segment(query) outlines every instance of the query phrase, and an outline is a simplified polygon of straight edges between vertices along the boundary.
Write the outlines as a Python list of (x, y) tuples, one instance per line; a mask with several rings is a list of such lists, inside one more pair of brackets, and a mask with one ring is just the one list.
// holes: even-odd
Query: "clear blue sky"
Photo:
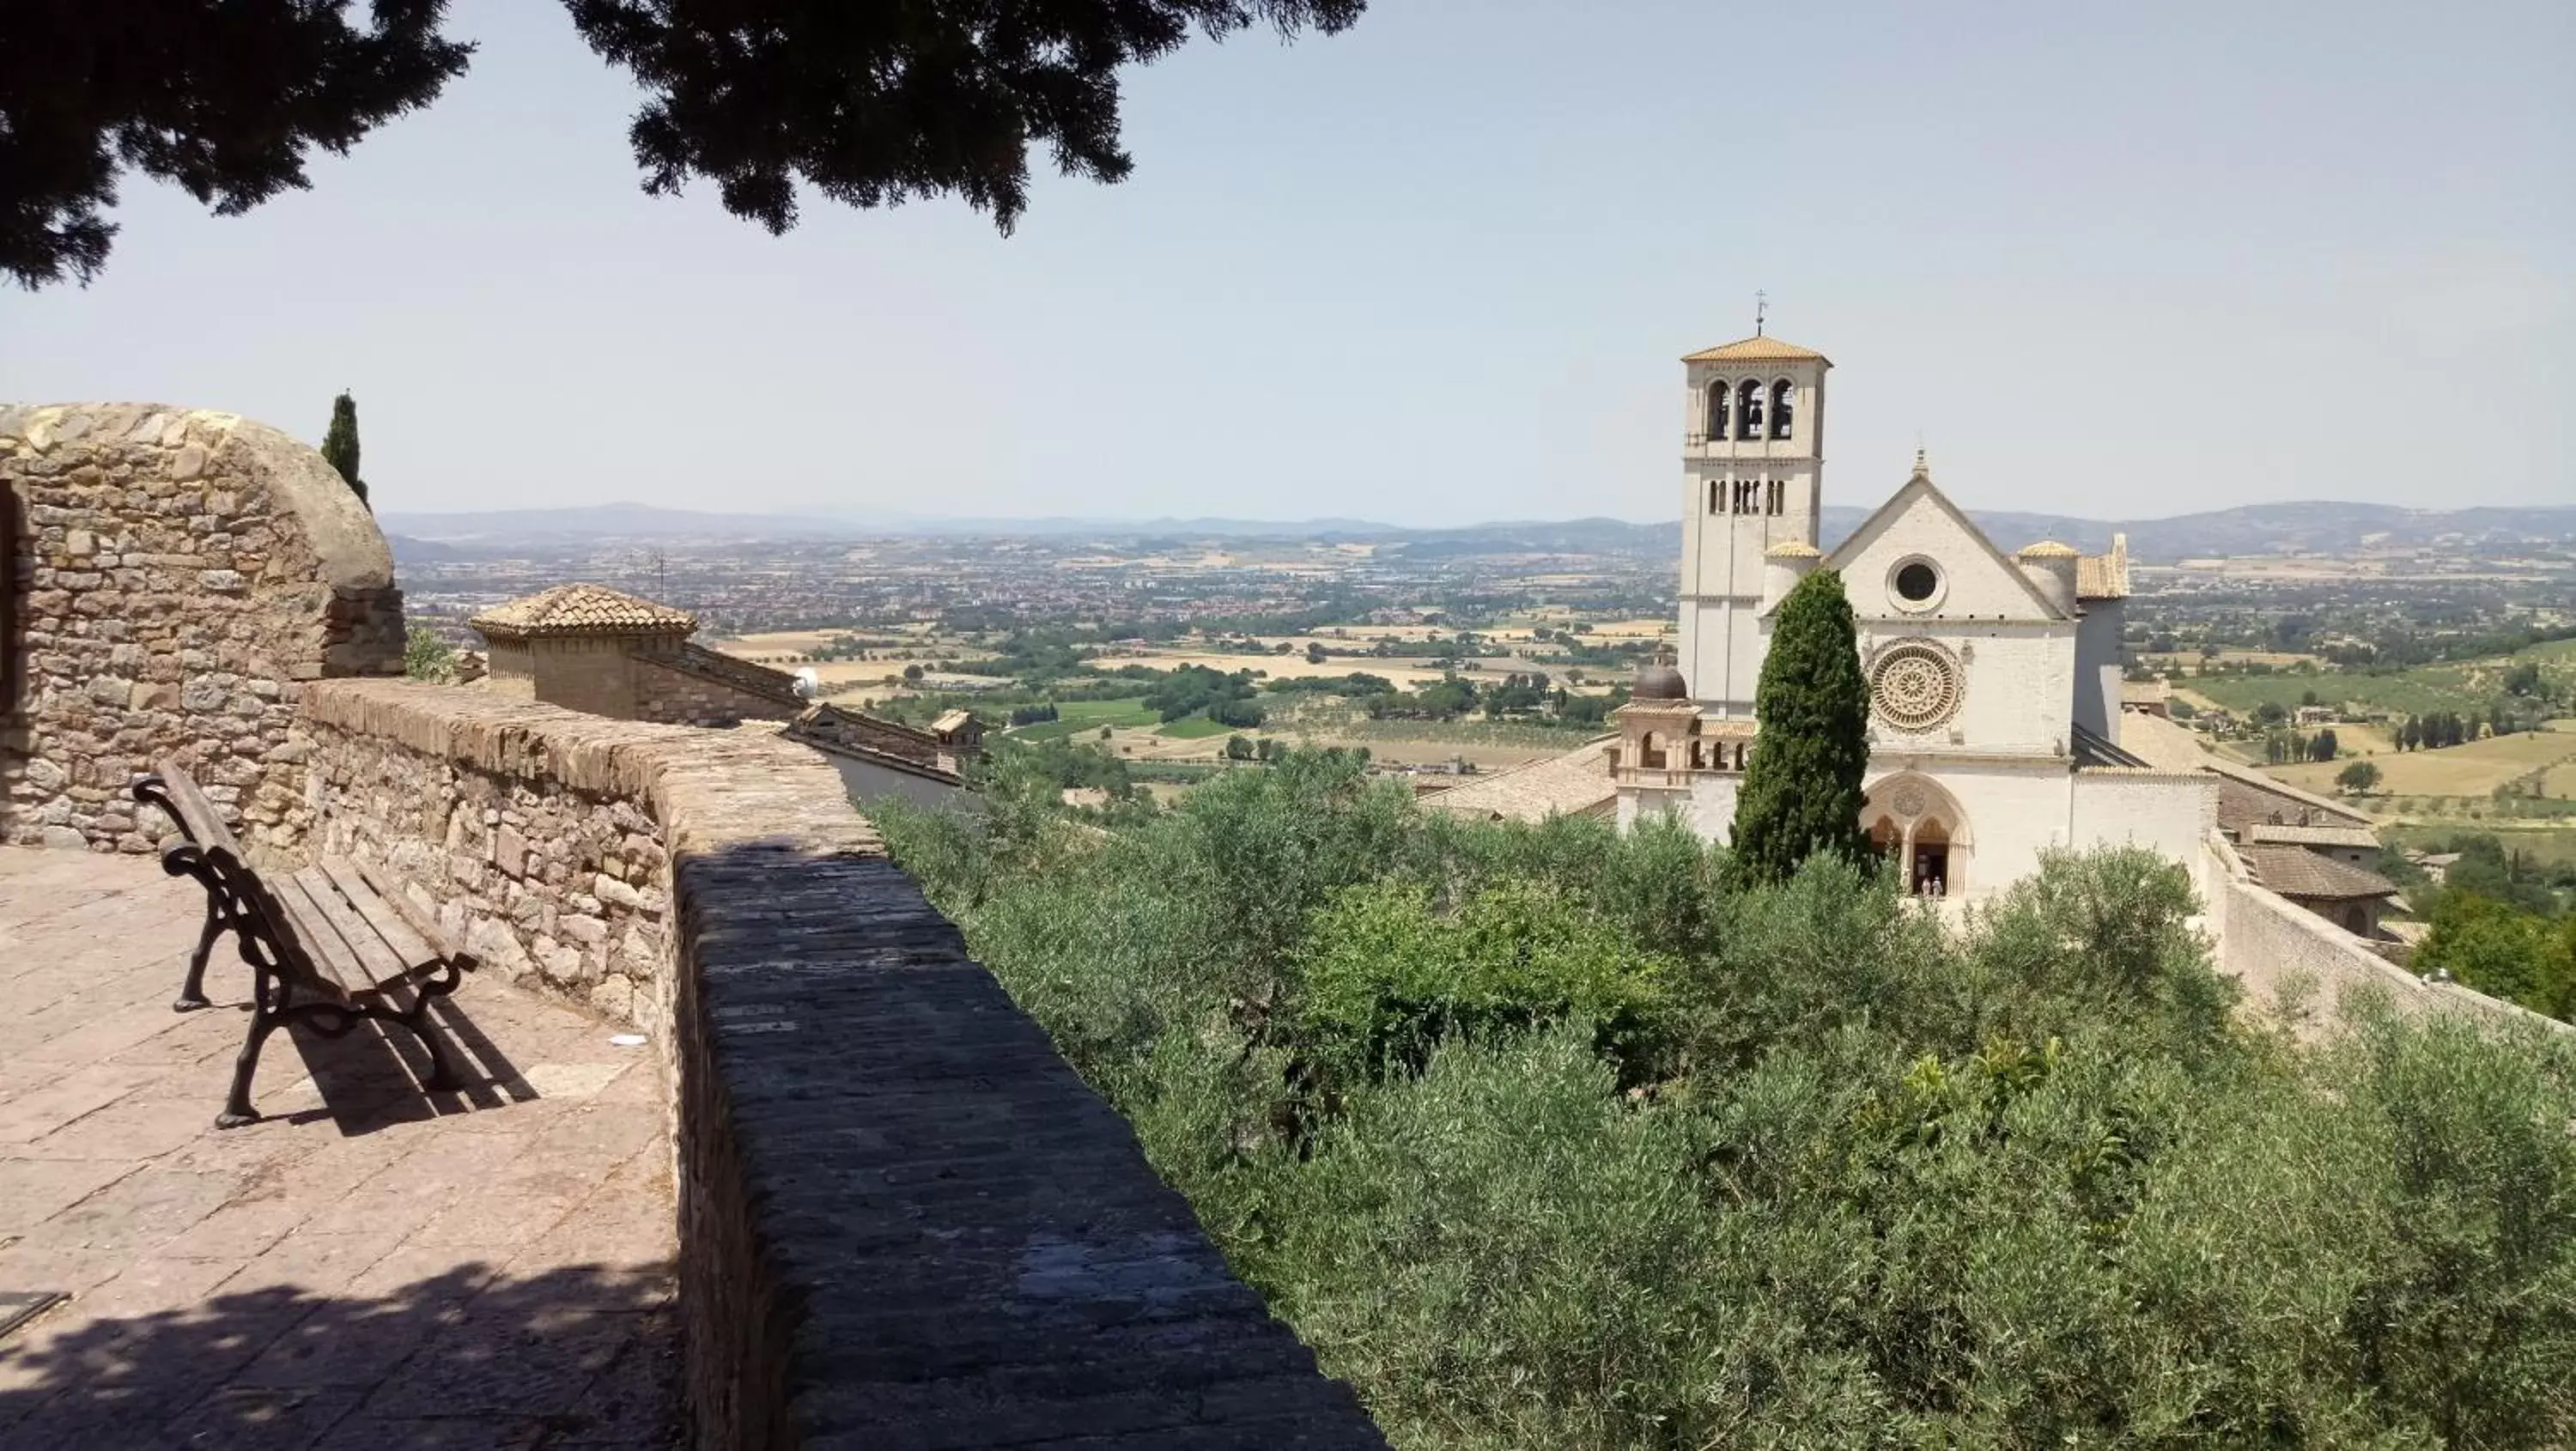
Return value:
[(2421, 505), (2576, 502), (2576, 4), (1846, 5), (1384, 0), (1349, 34), (1282, 47), (1260, 30), (1132, 74), (1126, 131), (1138, 172), (1117, 188), (1046, 180), (1013, 238), (953, 201), (867, 213), (816, 202), (783, 240), (724, 214), (708, 185), (676, 200), (643, 197), (623, 134), (634, 99), (550, 3), (463, 0), (453, 28), (483, 49), (438, 104), (313, 167), (315, 186), (237, 219), (212, 219), (173, 189), (129, 179), (115, 255), (92, 288), (0, 293), (0, 399), (153, 399), (237, 410), (318, 440), (337, 389), (355, 389), (379, 508), (417, 510), (632, 500), (678, 507), (965, 515), (1353, 515), (1408, 523), (1677, 511), (1680, 353), (1748, 333), (1756, 288), (1772, 298), (1772, 331), (1832, 355), (1827, 499), (1872, 505), (1902, 480), (1919, 433), (1944, 484), (1967, 505), (2144, 518), (2251, 501), (2328, 497)]

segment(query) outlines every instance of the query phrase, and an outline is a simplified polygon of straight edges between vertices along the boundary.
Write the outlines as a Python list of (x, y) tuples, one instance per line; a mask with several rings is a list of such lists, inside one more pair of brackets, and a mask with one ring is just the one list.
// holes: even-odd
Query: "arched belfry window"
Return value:
[(1725, 380), (1719, 380), (1708, 385), (1705, 395), (1706, 416), (1704, 422), (1706, 436), (1713, 439), (1724, 439), (1728, 432), (1730, 386)]
[(1793, 419), (1793, 385), (1789, 379), (1779, 379), (1771, 385), (1769, 416), (1770, 436), (1775, 439), (1786, 439), (1790, 437)]
[(1740, 384), (1737, 396), (1737, 438), (1745, 441), (1762, 437), (1764, 396), (1762, 386), (1758, 381), (1747, 379)]

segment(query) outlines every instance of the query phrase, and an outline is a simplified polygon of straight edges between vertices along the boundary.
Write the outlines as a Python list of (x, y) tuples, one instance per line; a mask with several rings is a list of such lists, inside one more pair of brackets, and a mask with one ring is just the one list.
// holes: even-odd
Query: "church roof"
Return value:
[(2043, 539), (2018, 550), (2018, 558), (2081, 558), (2079, 551), (2059, 541)]
[(1770, 546), (1764, 551), (1767, 558), (1821, 558), (1823, 553), (1815, 547), (1803, 541), (1792, 539), (1781, 541)]
[(1756, 336), (1716, 346), (1685, 355), (1682, 360), (1687, 363), (1700, 362), (1772, 361), (1821, 361), (1830, 364), (1823, 354), (1778, 338), (1757, 334)]
[(471, 618), (469, 625), (489, 638), (512, 639), (568, 636), (691, 633), (699, 623), (693, 615), (597, 584), (573, 582), (501, 604)]
[(2282, 896), (2297, 899), (2341, 901), (2395, 896), (2397, 888), (2377, 873), (2295, 845), (2254, 845), (2238, 847), (2238, 853), (2260, 885)]
[(1537, 822), (1555, 815), (1605, 815), (1617, 798), (1606, 754), (1619, 738), (1607, 735), (1567, 753), (1475, 779), (1422, 798), (1424, 807), (1478, 820), (1504, 819)]
[(2077, 565), (2077, 597), (2084, 600), (2125, 599), (2130, 593), (2129, 560), (2125, 533), (2114, 533), (2111, 551), (2104, 555), (2079, 557)]

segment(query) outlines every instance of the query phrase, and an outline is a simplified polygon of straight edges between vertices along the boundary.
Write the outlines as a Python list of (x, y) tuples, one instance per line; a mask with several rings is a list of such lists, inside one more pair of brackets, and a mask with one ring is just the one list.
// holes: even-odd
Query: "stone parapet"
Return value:
[[(594, 918), (611, 944), (598, 980), (621, 974), (664, 1059), (678, 1165), (684, 1376), (695, 1444), (709, 1449), (809, 1446), (1383, 1447), (1355, 1400), (1229, 1271), (1180, 1198), (1151, 1173), (1126, 1123), (1086, 1088), (898, 868), (821, 757), (775, 736), (612, 721), (473, 691), (390, 682), (334, 681), (309, 687), (302, 702), (315, 760), (314, 844), (397, 870), (420, 899), (490, 942), (528, 943), (553, 912), (555, 945), (583, 947), (568, 985), (583, 991)], [(513, 874), (496, 858), (514, 813), (534, 831)], [(646, 979), (619, 945), (630, 930), (653, 956)], [(552, 982), (548, 961), (529, 950), (526, 971)], [(599, 878), (634, 889), (630, 910)]]

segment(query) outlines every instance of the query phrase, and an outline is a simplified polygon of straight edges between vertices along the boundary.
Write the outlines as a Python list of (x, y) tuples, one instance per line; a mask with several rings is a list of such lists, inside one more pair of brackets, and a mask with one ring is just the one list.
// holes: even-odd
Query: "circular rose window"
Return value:
[(1873, 713), (1891, 726), (1909, 732), (1929, 731), (1945, 723), (1956, 714), (1964, 698), (1964, 681), (1956, 661), (1946, 650), (1928, 641), (1906, 641), (1882, 650), (1871, 671)]

